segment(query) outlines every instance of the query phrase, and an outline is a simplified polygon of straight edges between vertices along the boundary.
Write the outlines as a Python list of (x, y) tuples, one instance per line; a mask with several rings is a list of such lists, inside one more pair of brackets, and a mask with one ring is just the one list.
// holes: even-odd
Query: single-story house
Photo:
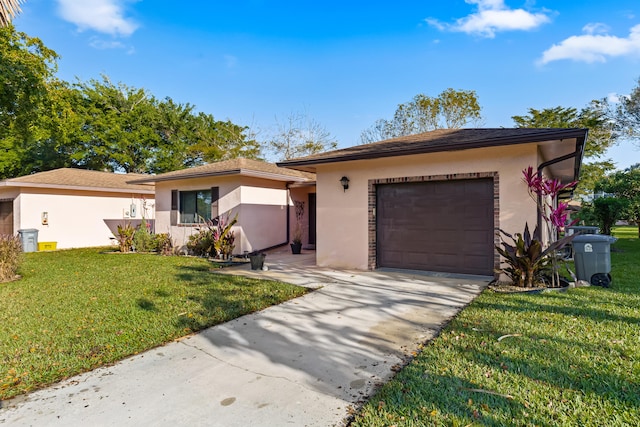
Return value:
[(152, 221), (154, 214), (154, 186), (147, 184), (130, 184), (126, 181), (147, 176), (139, 174), (123, 174), (67, 168), (63, 168), (0, 181), (0, 234), (14, 235), (20, 230), (37, 229), (39, 242), (56, 242), (58, 248), (71, 248), (111, 245), (113, 234), (107, 223), (139, 222), (142, 217)]
[[(237, 214), (238, 222), (234, 227), (235, 243), (234, 254), (263, 250), (288, 243), (291, 238), (295, 216), (292, 200), (303, 200), (306, 206), (315, 200), (314, 174), (279, 167), (274, 164), (256, 160), (238, 158), (156, 175), (129, 181), (133, 184), (154, 184), (156, 192), (155, 230), (159, 233), (170, 233), (174, 244), (179, 248), (187, 244), (190, 235), (197, 233), (204, 222), (220, 216), (232, 218)], [(313, 224), (315, 208), (306, 209), (302, 220), (304, 224), (303, 245), (313, 244), (314, 230), (308, 224)]]
[(493, 246), (499, 243), (498, 228), (511, 233), (522, 232), (527, 222), (532, 230), (540, 220), (536, 204), (529, 195), (521, 172), (530, 165), (548, 178), (559, 178), (564, 184), (576, 180), (579, 175), (587, 133), (587, 129), (546, 129), (499, 128), (495, 129), (458, 129), (440, 130), (327, 152), (306, 157), (279, 162), (278, 166), (316, 175), (316, 208), (317, 228), (316, 261), (319, 266), (359, 269), (396, 268), (493, 276), (501, 261)]

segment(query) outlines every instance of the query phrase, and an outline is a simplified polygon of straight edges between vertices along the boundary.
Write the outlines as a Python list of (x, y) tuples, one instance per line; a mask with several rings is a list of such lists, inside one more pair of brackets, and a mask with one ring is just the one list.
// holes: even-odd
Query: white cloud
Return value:
[(606, 34), (608, 33), (610, 29), (606, 24), (600, 23), (589, 23), (582, 28), (583, 32), (587, 34)]
[(620, 102), (620, 95), (619, 95), (615, 93), (609, 93), (606, 98), (608, 102), (613, 103), (611, 104), (616, 104)]
[(534, 29), (550, 21), (549, 15), (542, 13), (536, 13), (530, 12), (524, 9), (510, 9), (504, 4), (504, 0), (465, 0), (466, 3), (477, 5), (478, 11), (467, 16), (456, 20), (455, 23), (450, 24), (444, 23), (432, 18), (424, 19), (428, 24), (440, 30), (448, 30), (452, 31), (478, 35), (490, 38), (495, 37), (496, 32), (507, 31), (525, 31)]
[[(539, 61), (540, 64), (546, 64), (553, 61), (568, 59), (590, 63), (597, 62), (605, 62), (607, 58), (625, 56), (640, 55), (640, 24), (631, 28), (629, 36), (625, 38), (609, 35), (605, 33), (601, 34), (595, 34), (589, 33), (577, 36), (572, 36), (566, 39), (543, 52), (542, 57)], [(591, 27), (585, 26), (586, 30)]]
[(130, 36), (139, 26), (131, 19), (124, 16), (124, 6), (131, 0), (57, 0), (58, 4), (58, 12), (63, 19), (76, 25), (80, 31), (91, 30), (115, 36)]
[(108, 41), (97, 38), (91, 38), (89, 45), (94, 48), (102, 50), (109, 49), (119, 49), (126, 48), (124, 44), (118, 41), (112, 40)]

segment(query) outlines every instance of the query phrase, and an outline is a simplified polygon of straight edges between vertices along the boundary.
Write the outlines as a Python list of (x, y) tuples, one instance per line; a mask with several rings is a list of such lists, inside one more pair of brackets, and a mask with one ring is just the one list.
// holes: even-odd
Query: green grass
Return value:
[(636, 227), (614, 229), (619, 238), (612, 256), (612, 289), (592, 287), (572, 289), (565, 293), (523, 294), (500, 294), (487, 290), (465, 309), (400, 372), (371, 399), (356, 416), (351, 426), (637, 426), (640, 419), (640, 243)]
[(238, 317), (304, 294), (306, 289), (284, 283), (213, 274), (211, 263), (203, 259), (183, 257), (163, 257), (155, 255), (104, 253), (97, 248), (28, 254), (20, 270), (21, 280), (0, 285), (0, 399), (6, 399), (162, 344), (195, 331)]
[(612, 236), (619, 238), (638, 238), (638, 227), (630, 226), (621, 226), (617, 227), (612, 227)]

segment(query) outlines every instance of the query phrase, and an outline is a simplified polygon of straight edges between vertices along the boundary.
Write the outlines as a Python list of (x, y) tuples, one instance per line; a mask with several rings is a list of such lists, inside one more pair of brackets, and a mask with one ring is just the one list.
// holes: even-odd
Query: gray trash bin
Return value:
[(572, 241), (577, 279), (587, 281), (594, 285), (606, 287), (610, 286), (612, 279), (611, 274), (610, 245), (618, 240), (610, 235), (590, 234), (583, 234), (575, 237)]
[(38, 229), (20, 229), (18, 231), (23, 249), (23, 252), (36, 252), (38, 247)]
[(569, 226), (568, 225), (566, 234), (568, 235), (572, 235), (581, 232), (584, 234), (598, 234), (599, 232), (599, 227), (597, 226)]

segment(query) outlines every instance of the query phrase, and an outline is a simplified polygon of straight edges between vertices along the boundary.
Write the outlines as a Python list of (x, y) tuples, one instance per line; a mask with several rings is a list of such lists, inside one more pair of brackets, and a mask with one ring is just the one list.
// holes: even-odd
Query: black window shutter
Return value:
[(219, 187), (211, 187), (211, 219), (214, 219), (218, 217), (219, 213), (218, 201), (219, 199)]
[(171, 190), (171, 210), (178, 210), (178, 190)]

